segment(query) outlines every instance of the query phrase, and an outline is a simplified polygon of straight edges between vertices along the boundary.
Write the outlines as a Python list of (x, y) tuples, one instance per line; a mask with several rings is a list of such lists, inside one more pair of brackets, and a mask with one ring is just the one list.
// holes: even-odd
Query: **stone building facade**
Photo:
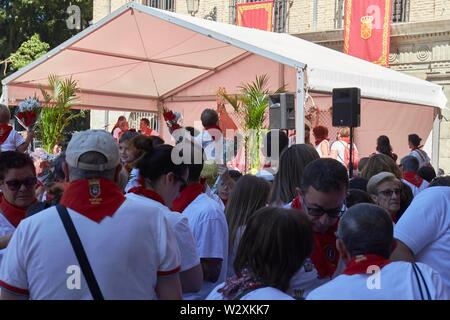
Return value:
[[(393, 6), (393, 21), (391, 33), (390, 68), (442, 85), (450, 102), (450, 0), (392, 0)], [(344, 0), (275, 0), (275, 9), (274, 25), (279, 32), (287, 32), (299, 37), (336, 50), (342, 51), (343, 45), (343, 34), (342, 23), (344, 8)], [(250, 2), (256, 2), (261, 0), (200, 0), (199, 9), (195, 16), (214, 20), (226, 23), (235, 23), (235, 3)], [(444, 169), (446, 173), (450, 172), (450, 111), (445, 110), (441, 113), (439, 150), (435, 149), (434, 152), (439, 152), (439, 166)], [(140, 3), (188, 15), (186, 0), (138, 0)], [(125, 0), (94, 0), (94, 21), (97, 21), (129, 1)], [(99, 111), (97, 118), (100, 124), (102, 116)]]

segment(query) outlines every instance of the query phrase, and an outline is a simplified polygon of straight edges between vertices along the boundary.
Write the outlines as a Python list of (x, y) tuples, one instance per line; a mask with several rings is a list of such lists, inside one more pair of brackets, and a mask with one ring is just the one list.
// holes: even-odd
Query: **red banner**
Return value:
[(247, 27), (268, 31), (272, 31), (272, 19), (273, 1), (264, 1), (262, 2), (244, 3), (236, 5), (237, 17), (237, 25)]
[(388, 66), (390, 43), (391, 0), (345, 0), (344, 45), (344, 52), (350, 55), (384, 66)]

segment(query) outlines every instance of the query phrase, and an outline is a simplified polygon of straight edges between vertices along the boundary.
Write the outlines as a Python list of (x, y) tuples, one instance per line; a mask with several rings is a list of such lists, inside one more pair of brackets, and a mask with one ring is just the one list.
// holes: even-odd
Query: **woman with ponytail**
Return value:
[(135, 168), (139, 170), (139, 177), (143, 185), (130, 189), (127, 198), (142, 202), (148, 205), (149, 207), (163, 211), (176, 236), (181, 255), (180, 281), (182, 285), (183, 293), (196, 292), (201, 288), (203, 277), (202, 271), (193, 236), (189, 226), (187, 218), (176, 212), (170, 210), (173, 201), (178, 195), (180, 191), (186, 184), (186, 180), (188, 176), (188, 167), (184, 163), (176, 164), (172, 161), (173, 146), (167, 145), (160, 145), (155, 147), (151, 144), (145, 144), (146, 150), (136, 162)]

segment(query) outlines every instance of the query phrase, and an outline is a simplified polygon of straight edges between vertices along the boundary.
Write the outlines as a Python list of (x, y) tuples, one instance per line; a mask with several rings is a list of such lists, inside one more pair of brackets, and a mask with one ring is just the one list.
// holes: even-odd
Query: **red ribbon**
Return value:
[(21, 221), (25, 218), (26, 213), (26, 209), (19, 208), (11, 204), (4, 198), (3, 194), (0, 194), (1, 197), (0, 202), (0, 209), (3, 214), (8, 221), (15, 227), (17, 227)]
[(5, 142), (13, 128), (10, 125), (6, 124), (0, 124), (0, 144), (3, 144)]
[(421, 185), (423, 181), (423, 178), (422, 178), (415, 173), (415, 172), (410, 171), (408, 172), (404, 172), (402, 176), (404, 177), (402, 178), (419, 188)]

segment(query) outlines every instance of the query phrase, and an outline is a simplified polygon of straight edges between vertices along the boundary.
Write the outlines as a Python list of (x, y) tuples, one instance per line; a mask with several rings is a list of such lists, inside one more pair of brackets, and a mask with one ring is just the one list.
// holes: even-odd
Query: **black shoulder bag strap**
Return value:
[(69, 238), (83, 274), (86, 280), (89, 289), (94, 300), (104, 300), (104, 298), (98, 284), (84, 249), (78, 234), (71, 218), (67, 210), (64, 206), (58, 205), (56, 207), (65, 229)]
[[(414, 261), (412, 264), (416, 279), (418, 283), (419, 287), (419, 289), (422, 300), (426, 300), (424, 299), (424, 295), (422, 289), (422, 282), (423, 282), (426, 292), (427, 296), (427, 300), (432, 300), (429, 290), (428, 286), (420, 269), (416, 263)], [(420, 274), (420, 278), (419, 280), (419, 276)]]

